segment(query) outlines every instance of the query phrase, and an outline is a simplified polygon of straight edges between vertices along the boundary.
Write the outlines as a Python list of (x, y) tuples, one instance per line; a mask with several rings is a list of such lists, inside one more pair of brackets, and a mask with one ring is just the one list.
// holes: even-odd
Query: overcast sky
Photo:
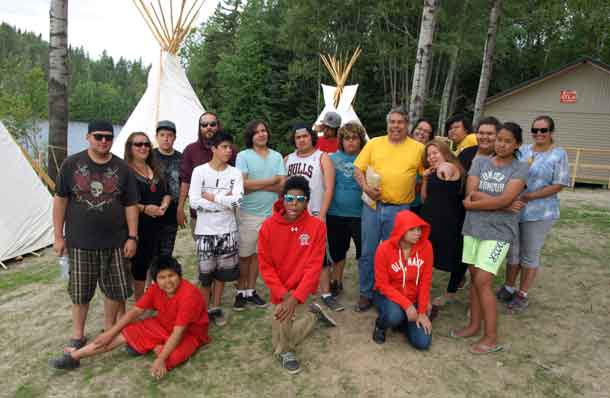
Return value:
[[(150, 63), (158, 54), (159, 46), (131, 0), (69, 0), (68, 15), (68, 40), (70, 45), (76, 47), (82, 46), (92, 57), (97, 58), (104, 50), (116, 59), (122, 56), (127, 59), (133, 60), (141, 57), (145, 63)], [(49, 16), (50, 0), (0, 0), (0, 20), (21, 29), (41, 34), (44, 40), (49, 41)], [(212, 14), (219, 0), (206, 0), (196, 21), (193, 25), (198, 25)], [(175, 8), (179, 0), (173, 0)], [(164, 4), (170, 0), (161, 0)], [(193, 0), (188, 0), (189, 5)], [(147, 0), (145, 4), (151, 3)]]

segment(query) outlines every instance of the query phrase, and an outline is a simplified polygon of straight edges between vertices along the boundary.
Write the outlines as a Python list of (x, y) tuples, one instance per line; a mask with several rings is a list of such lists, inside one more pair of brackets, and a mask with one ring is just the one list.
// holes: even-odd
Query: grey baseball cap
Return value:
[(341, 117), (338, 113), (330, 111), (325, 114), (323, 119), (321, 123), (329, 127), (334, 128), (339, 128), (341, 125)]
[(176, 133), (176, 126), (174, 122), (167, 120), (163, 120), (158, 122), (156, 130), (157, 132), (161, 129), (164, 129), (174, 131), (172, 132)]

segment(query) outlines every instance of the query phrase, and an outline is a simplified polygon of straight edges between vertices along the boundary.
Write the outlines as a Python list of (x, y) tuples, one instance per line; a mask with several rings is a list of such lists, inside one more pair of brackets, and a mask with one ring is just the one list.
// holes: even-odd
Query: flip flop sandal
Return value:
[[(482, 344), (476, 344), (472, 346), (471, 346), (469, 350), (471, 354), (480, 355), (494, 353), (502, 351), (505, 348), (501, 345), (497, 344), (494, 346), (489, 346)], [(479, 350), (475, 348), (478, 347), (483, 349)]]
[(466, 336), (462, 336), (457, 334), (457, 330), (451, 330), (448, 336), (454, 339), (465, 339), (478, 336), (479, 334), (478, 332), (476, 335)]

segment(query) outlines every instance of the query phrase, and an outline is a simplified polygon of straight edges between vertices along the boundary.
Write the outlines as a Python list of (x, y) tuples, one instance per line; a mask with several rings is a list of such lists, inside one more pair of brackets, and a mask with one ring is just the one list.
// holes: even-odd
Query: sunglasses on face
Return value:
[(149, 142), (132, 142), (131, 145), (138, 148), (143, 147), (143, 146), (147, 148), (151, 148), (151, 143)]
[(304, 203), (306, 200), (306, 196), (302, 195), (297, 195), (287, 194), (285, 195), (284, 196), (284, 201), (288, 203), (293, 203), (295, 200), (299, 202), (300, 203)]
[(543, 133), (543, 134), (551, 132), (549, 128), (531, 128), (531, 133), (534, 134)]
[(209, 123), (204, 122), (200, 123), (200, 127), (205, 128), (209, 126), (210, 127), (215, 127), (217, 126), (217, 122), (215, 121), (211, 121), (213, 122), (207, 122)]
[(93, 138), (97, 141), (101, 141), (103, 140), (108, 142), (112, 142), (114, 138), (114, 135), (103, 134), (95, 133), (97, 134), (92, 134)]

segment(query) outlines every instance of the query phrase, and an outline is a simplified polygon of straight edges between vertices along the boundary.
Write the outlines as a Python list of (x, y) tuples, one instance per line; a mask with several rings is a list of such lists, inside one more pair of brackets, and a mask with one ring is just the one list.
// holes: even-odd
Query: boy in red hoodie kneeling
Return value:
[(431, 229), (428, 224), (411, 211), (402, 211), (397, 214), (392, 232), (389, 239), (381, 243), (376, 252), (375, 261), (375, 292), (374, 301), (379, 313), (373, 333), (373, 340), (379, 344), (385, 343), (386, 328), (399, 328), (406, 336), (410, 344), (417, 349), (424, 350), (431, 345), (431, 323), (428, 316), (430, 292), (433, 268), (433, 250), (428, 238)]
[(323, 311), (320, 305), (313, 303), (309, 307), (305, 305), (308, 299), (317, 289), (326, 247), (326, 228), (324, 223), (306, 211), (310, 195), (310, 190), (307, 180), (301, 176), (295, 176), (288, 179), (284, 185), (283, 196), (274, 204), (274, 214), (263, 223), (259, 234), (258, 247), (258, 258), (260, 274), (270, 291), (271, 302), (274, 306), (272, 325), (272, 341), (274, 352), (283, 367), (291, 374), (300, 372), (300, 365), (293, 352), (295, 346), (310, 334), (318, 320), (329, 326), (336, 326), (335, 321)]

